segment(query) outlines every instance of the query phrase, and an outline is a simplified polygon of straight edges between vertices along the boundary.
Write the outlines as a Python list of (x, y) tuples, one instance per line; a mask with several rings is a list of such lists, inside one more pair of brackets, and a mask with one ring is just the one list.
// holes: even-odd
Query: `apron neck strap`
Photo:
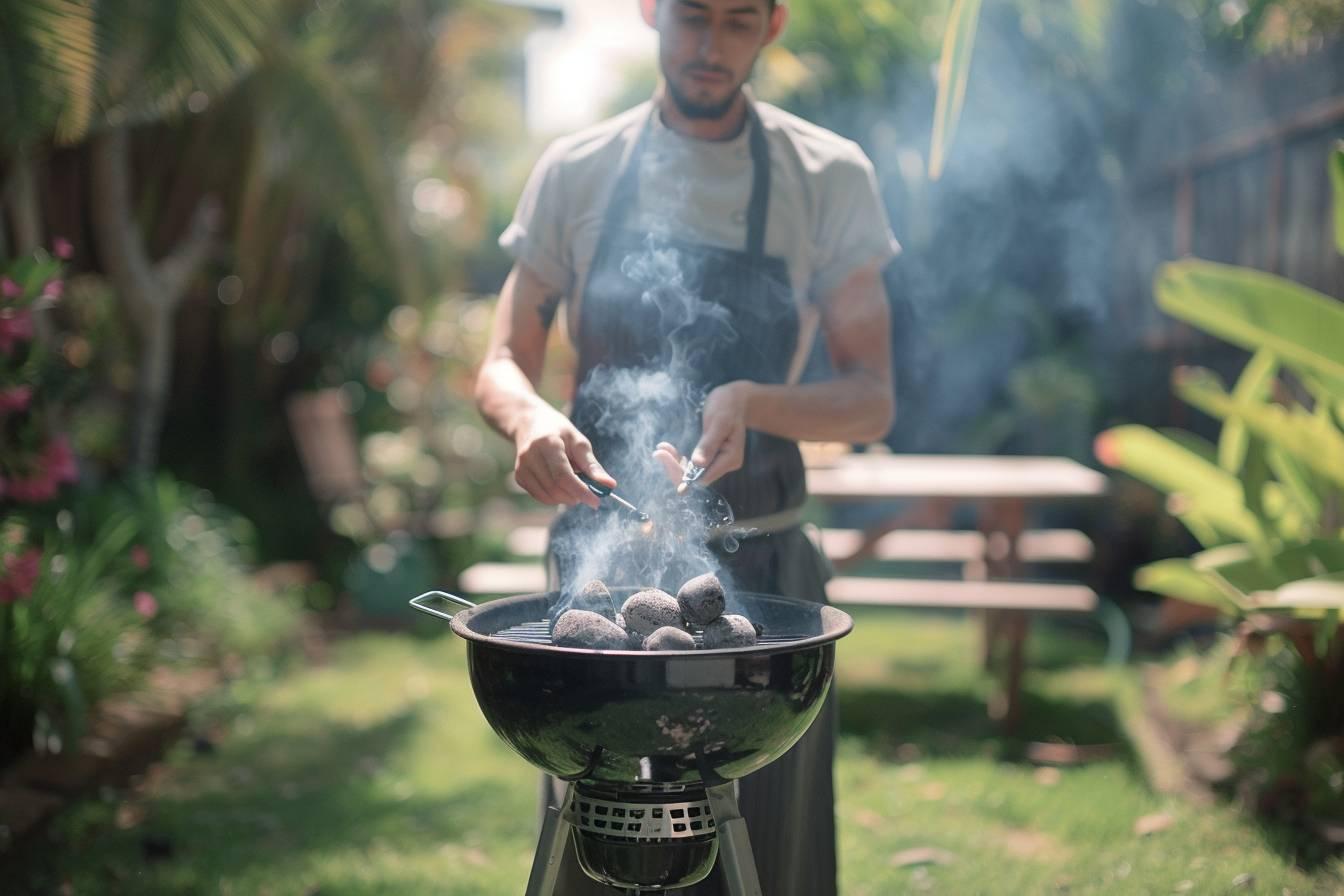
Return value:
[(748, 98), (747, 103), (748, 126), (750, 130), (749, 143), (753, 169), (753, 187), (747, 214), (747, 251), (752, 257), (759, 258), (764, 256), (764, 249), (770, 189), (770, 157), (764, 129), (752, 102)]
[[(746, 216), (746, 251), (753, 257), (763, 257), (770, 191), (770, 160), (767, 139), (753, 103), (748, 98), (746, 107), (749, 148), (753, 171), (752, 191)], [(603, 236), (615, 233), (623, 223), (629, 211), (638, 205), (639, 169), (659, 105), (655, 102), (637, 137), (628, 144), (621, 161), (616, 183), (604, 215), (603, 224)]]

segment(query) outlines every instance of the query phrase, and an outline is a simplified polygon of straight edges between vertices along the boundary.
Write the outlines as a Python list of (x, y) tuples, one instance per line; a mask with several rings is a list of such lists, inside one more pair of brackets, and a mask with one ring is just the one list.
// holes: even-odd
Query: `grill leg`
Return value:
[(539, 840), (527, 886), (524, 896), (554, 896), (561, 862), (571, 835), (571, 826), (565, 819), (565, 815), (573, 798), (574, 784), (567, 783), (559, 807), (553, 798), (548, 798)]
[(763, 896), (745, 820), (741, 816), (735, 790), (735, 783), (728, 783), (706, 787), (706, 793), (713, 814), (720, 845), (719, 862), (724, 872), (729, 896)]

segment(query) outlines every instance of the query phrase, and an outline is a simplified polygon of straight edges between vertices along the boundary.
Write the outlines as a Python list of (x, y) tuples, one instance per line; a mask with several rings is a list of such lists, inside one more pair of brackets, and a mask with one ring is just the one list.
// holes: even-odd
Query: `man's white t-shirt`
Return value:
[[(535, 166), (521, 196), (513, 220), (500, 239), (501, 247), (567, 298), (570, 339), (577, 337), (578, 305), (621, 165), (646, 123), (650, 128), (639, 170), (638, 207), (626, 220), (627, 229), (725, 248), (746, 249), (746, 215), (753, 179), (748, 128), (728, 141), (709, 141), (686, 137), (665, 126), (648, 101), (620, 115), (552, 143)], [(873, 166), (857, 144), (767, 103), (754, 102), (767, 139), (772, 170), (764, 252), (785, 260), (804, 323), (799, 355), (806, 355), (821, 300), (863, 265), (885, 266), (899, 251), (878, 192)]]

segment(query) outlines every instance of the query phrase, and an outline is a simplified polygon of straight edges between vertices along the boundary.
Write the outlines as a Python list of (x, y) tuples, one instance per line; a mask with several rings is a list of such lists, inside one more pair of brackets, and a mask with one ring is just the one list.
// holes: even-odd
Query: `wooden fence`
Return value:
[[(1327, 164), (1330, 148), (1344, 137), (1344, 43), (1316, 46), (1296, 56), (1261, 61), (1190, 95), (1178, 105), (1153, 111), (1139, 137), (1137, 175), (1123, 218), (1116, 254), (1115, 311), (1117, 323), (1134, 346), (1156, 356), (1166, 371), (1178, 363), (1198, 363), (1231, 372), (1244, 356), (1161, 314), (1152, 301), (1152, 279), (1161, 262), (1190, 255), (1276, 273), (1344, 300), (1344, 259), (1336, 250), (1333, 237), (1332, 200)], [(1184, 412), (1173, 406), (1165, 422), (1183, 422)]]

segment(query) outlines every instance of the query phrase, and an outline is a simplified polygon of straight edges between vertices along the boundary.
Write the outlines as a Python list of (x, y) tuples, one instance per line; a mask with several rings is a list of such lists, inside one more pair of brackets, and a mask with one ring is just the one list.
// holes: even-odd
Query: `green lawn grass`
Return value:
[[(218, 732), (218, 749), (200, 754), (184, 742), (130, 792), (106, 793), (63, 814), (43, 835), (1, 861), (2, 892), (98, 894), (522, 894), (536, 840), (537, 776), (487, 729), (471, 694), (462, 644), (455, 639), (369, 634), (338, 644), (326, 666), (246, 679), (199, 713), (197, 724)], [(1231, 807), (1194, 807), (1150, 793), (1125, 742), (1120, 709), (1133, 687), (1133, 671), (1095, 665), (1097, 650), (1068, 632), (1043, 632), (1035, 639), (1023, 739), (1117, 744), (1113, 758), (1057, 772), (1015, 761), (1023, 742), (1000, 739), (983, 712), (989, 682), (975, 670), (975, 627), (963, 618), (882, 612), (858, 613), (856, 631), (839, 649), (842, 740), (837, 771), (842, 891), (847, 896), (903, 894), (1164, 893), (1340, 893), (1340, 865), (1303, 874)], [(1134, 834), (1135, 819), (1162, 811), (1172, 815), (1171, 827), (1144, 838)], [(147, 858), (146, 837), (172, 856)]]

